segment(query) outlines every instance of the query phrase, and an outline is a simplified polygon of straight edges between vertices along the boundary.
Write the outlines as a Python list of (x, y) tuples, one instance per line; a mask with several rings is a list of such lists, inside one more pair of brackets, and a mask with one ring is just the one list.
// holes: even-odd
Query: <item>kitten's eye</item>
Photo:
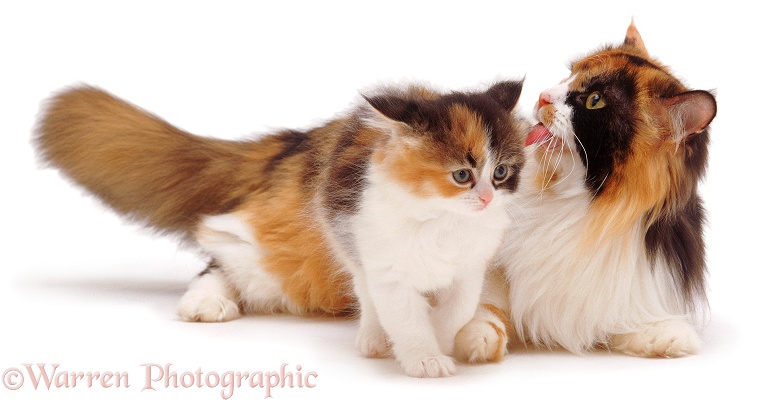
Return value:
[(464, 184), (470, 181), (472, 177), (471, 171), (466, 169), (461, 169), (453, 172), (452, 175), (455, 181), (460, 184)]
[(601, 93), (597, 91), (594, 91), (587, 97), (586, 102), (586, 108), (590, 110), (603, 108), (606, 104), (603, 97)]
[(503, 180), (507, 177), (509, 173), (509, 168), (504, 164), (500, 164), (502, 165), (499, 165), (495, 168), (493, 176), (494, 180), (499, 181)]

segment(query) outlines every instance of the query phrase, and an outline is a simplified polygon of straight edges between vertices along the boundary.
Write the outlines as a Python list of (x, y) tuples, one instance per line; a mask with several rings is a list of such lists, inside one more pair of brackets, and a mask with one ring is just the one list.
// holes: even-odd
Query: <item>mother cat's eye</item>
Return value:
[(493, 178), (495, 180), (500, 181), (504, 179), (508, 176), (509, 172), (509, 168), (504, 164), (500, 164), (494, 169)]
[(599, 91), (595, 91), (588, 95), (585, 105), (587, 109), (598, 109), (602, 108), (607, 105), (604, 100), (603, 96)]
[(453, 172), (452, 175), (455, 181), (460, 184), (464, 184), (470, 181), (472, 176), (471, 171), (466, 169), (460, 169)]

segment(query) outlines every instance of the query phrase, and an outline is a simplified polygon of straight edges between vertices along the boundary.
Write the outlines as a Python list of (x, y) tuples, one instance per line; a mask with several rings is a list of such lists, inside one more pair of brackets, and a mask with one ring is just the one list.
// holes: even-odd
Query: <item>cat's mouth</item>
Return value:
[(544, 144), (548, 148), (556, 148), (562, 145), (562, 141), (557, 137), (554, 136), (543, 123), (538, 123), (531, 129), (527, 136), (525, 146), (529, 146), (535, 144)]

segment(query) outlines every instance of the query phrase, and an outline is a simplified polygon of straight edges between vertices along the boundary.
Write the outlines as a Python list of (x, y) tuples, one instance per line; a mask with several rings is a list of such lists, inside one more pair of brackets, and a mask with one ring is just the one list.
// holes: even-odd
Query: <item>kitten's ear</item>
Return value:
[(702, 131), (709, 125), (716, 115), (717, 111), (717, 105), (714, 97), (710, 92), (699, 90), (693, 90), (676, 95), (670, 98), (662, 99), (661, 101), (663, 105), (668, 111), (673, 129), (673, 134), (676, 140), (680, 141), (692, 134), (698, 133)]
[(489, 96), (501, 105), (505, 110), (509, 111), (513, 110), (517, 103), (521, 93), (523, 85), (523, 80), (518, 81), (505, 81), (495, 84), (488, 89), (486, 93)]
[(388, 119), (399, 123), (403, 123), (416, 130), (424, 130), (427, 126), (427, 121), (423, 112), (420, 104), (412, 100), (390, 95), (381, 95), (369, 97), (362, 95), (363, 97), (382, 118)]
[(627, 30), (625, 39), (622, 47), (627, 47), (632, 49), (639, 53), (641, 53), (645, 56), (648, 56), (648, 52), (646, 48), (642, 38), (634, 23), (633, 18), (631, 23)]

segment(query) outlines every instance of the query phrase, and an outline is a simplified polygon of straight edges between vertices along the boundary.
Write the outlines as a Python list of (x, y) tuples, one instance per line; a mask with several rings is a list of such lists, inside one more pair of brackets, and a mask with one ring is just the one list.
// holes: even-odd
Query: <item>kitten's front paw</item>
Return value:
[(508, 340), (504, 324), (500, 322), (496, 323), (478, 318), (474, 318), (461, 329), (456, 336), (455, 341), (455, 345), (454, 356), (461, 361), (472, 363), (493, 362), (500, 361), (507, 352), (507, 344)]
[(615, 349), (627, 354), (642, 357), (660, 357), (669, 358), (686, 356), (697, 352), (700, 345), (699, 337), (695, 329), (684, 320), (667, 320), (649, 324), (643, 331), (633, 333), (614, 335), (609, 343)]
[(240, 317), (240, 311), (237, 303), (221, 294), (201, 292), (190, 290), (184, 294), (179, 303), (178, 312), (181, 318), (186, 321), (215, 322), (229, 321)]
[(456, 367), (452, 358), (444, 355), (437, 356), (427, 356), (422, 358), (404, 361), (400, 362), (406, 374), (413, 377), (426, 378), (431, 378), (453, 376), (456, 372)]
[(390, 345), (386, 335), (382, 328), (361, 328), (356, 339), (356, 344), (361, 353), (364, 357), (377, 358), (388, 357), (390, 354)]

